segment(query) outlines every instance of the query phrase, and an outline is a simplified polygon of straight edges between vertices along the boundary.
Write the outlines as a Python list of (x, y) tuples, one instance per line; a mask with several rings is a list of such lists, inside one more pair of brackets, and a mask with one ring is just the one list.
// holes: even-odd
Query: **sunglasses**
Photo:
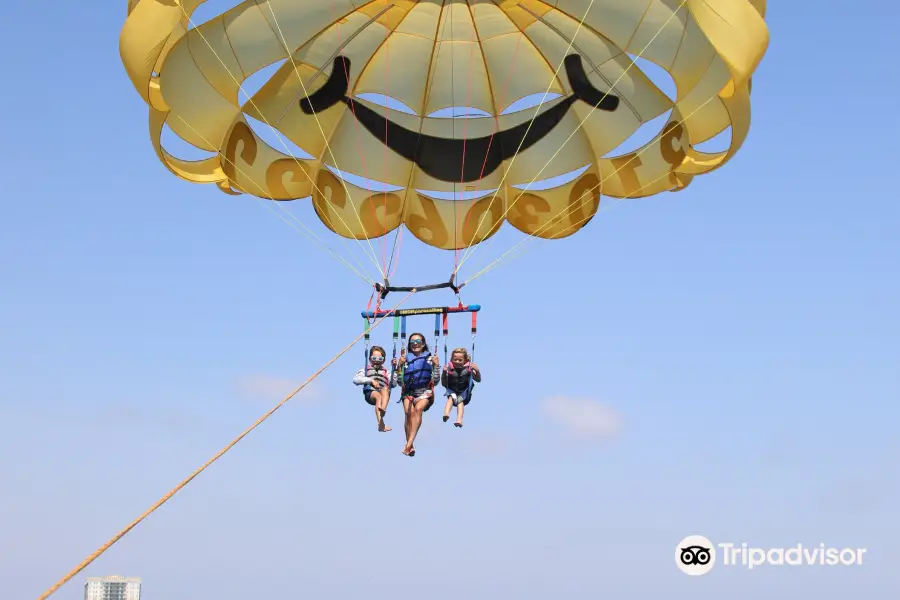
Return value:
[(385, 361), (385, 357), (381, 356), (370, 356), (370, 361), (374, 363), (382, 363)]
[(417, 338), (413, 339), (410, 339), (410, 345), (413, 346), (423, 345), (425, 343), (424, 340)]

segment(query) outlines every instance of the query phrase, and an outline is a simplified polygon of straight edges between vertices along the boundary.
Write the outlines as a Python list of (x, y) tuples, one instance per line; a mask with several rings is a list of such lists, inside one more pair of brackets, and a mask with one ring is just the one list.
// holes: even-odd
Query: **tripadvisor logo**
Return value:
[(750, 546), (746, 543), (723, 543), (715, 544), (705, 537), (698, 535), (690, 535), (677, 544), (675, 552), (675, 561), (678, 568), (686, 574), (694, 576), (705, 575), (718, 563), (724, 566), (740, 566), (751, 570), (765, 565), (782, 566), (845, 566), (862, 565), (867, 548), (840, 548), (828, 547), (823, 543), (811, 546), (807, 546), (801, 543), (788, 547), (763, 548)]

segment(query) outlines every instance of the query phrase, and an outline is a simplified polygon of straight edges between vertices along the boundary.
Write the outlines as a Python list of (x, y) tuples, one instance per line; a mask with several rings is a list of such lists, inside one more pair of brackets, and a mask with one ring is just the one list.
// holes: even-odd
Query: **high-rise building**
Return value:
[(140, 600), (141, 582), (140, 578), (128, 578), (120, 576), (109, 576), (105, 577), (88, 577), (85, 587), (84, 600)]

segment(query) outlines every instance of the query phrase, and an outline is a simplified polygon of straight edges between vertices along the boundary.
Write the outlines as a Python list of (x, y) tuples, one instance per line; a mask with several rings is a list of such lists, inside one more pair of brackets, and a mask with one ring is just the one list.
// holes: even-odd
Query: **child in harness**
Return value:
[(384, 349), (379, 346), (373, 346), (370, 351), (368, 365), (357, 372), (353, 379), (354, 384), (363, 386), (363, 393), (365, 401), (375, 408), (376, 417), (378, 426), (378, 431), (383, 432), (391, 431), (391, 427), (385, 425), (384, 416), (388, 405), (391, 387), (396, 387), (396, 382), (391, 380), (390, 372), (384, 365), (386, 355)]
[(451, 362), (443, 368), (440, 381), (446, 390), (445, 395), (448, 399), (445, 406), (443, 418), (444, 422), (448, 422), (453, 405), (457, 408), (457, 416), (454, 426), (462, 427), (464, 408), (470, 402), (474, 382), (481, 382), (481, 372), (475, 363), (471, 362), (468, 352), (465, 348), (455, 348), (451, 355)]

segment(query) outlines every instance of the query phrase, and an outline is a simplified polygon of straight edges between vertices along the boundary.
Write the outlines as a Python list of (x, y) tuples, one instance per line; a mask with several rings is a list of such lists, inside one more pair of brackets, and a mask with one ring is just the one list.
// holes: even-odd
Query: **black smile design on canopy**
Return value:
[[(574, 93), (530, 120), (488, 136), (466, 139), (450, 139), (423, 134), (403, 127), (347, 96), (351, 60), (342, 55), (335, 57), (331, 74), (321, 89), (300, 100), (300, 109), (308, 115), (324, 111), (341, 101), (354, 111), (357, 120), (374, 136), (396, 153), (416, 164), (431, 177), (448, 182), (472, 182), (491, 174), (506, 160), (534, 145), (551, 132), (578, 99), (604, 111), (616, 111), (620, 100), (616, 95), (602, 93), (591, 84), (583, 67), (580, 55), (571, 53), (564, 60), (567, 77)], [(463, 163), (463, 148), (467, 159)]]

